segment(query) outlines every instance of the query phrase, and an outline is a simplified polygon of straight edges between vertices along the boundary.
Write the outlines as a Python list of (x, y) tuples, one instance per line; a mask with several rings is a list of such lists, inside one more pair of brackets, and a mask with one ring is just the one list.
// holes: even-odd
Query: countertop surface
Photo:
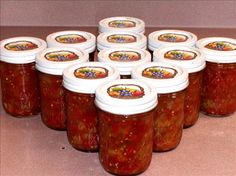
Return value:
[[(57, 131), (49, 129), (41, 122), (40, 115), (34, 116), (27, 118), (16, 118), (9, 115), (3, 110), (2, 105), (0, 105), (0, 175), (3, 176), (92, 176), (107, 176), (111, 174), (105, 172), (99, 162), (97, 153), (87, 153), (76, 150), (68, 143), (65, 131)], [(192, 127), (184, 130), (180, 145), (174, 150), (162, 153), (153, 153), (152, 161), (148, 169), (141, 175), (144, 176), (236, 176), (236, 113), (224, 118), (218, 118), (206, 116), (200, 113), (199, 121)], [(96, 28), (77, 27), (73, 28), (59, 27), (1, 27), (1, 40), (9, 37), (20, 36), (36, 36), (44, 39), (49, 34), (56, 31), (71, 29), (84, 30), (96, 33)], [(213, 29), (181, 28), (197, 34), (200, 38), (210, 36), (220, 36), (236, 38), (235, 29)], [(147, 33), (160, 29), (161, 28), (148, 28)]]

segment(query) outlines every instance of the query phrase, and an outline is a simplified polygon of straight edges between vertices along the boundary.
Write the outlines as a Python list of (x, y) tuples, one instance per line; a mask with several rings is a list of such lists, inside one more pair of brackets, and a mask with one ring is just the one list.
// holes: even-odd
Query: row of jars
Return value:
[[(21, 116), (37, 114), (41, 105), (41, 116), (43, 121), (48, 127), (59, 130), (67, 129), (68, 139), (71, 145), (79, 150), (90, 151), (99, 151), (99, 159), (104, 168), (109, 172), (122, 175), (130, 175), (142, 172), (147, 168), (151, 160), (152, 151), (167, 151), (176, 147), (181, 139), (183, 126), (188, 127), (194, 124), (198, 118), (201, 91), (202, 97), (202, 109), (205, 113), (213, 115), (228, 115), (236, 111), (236, 83), (232, 76), (236, 72), (235, 61), (235, 40), (226, 38), (208, 38), (197, 41), (199, 50), (190, 46), (180, 46), (176, 45), (158, 49), (154, 49), (153, 62), (151, 62), (152, 56), (148, 51), (138, 48), (132, 49), (124, 44), (135, 43), (137, 39), (133, 40), (124, 35), (107, 36), (107, 42), (122, 44), (123, 48), (102, 48), (97, 57), (98, 62), (87, 62), (94, 59), (90, 56), (96, 48), (80, 32), (79, 36), (69, 30), (49, 35), (47, 41), (49, 48), (45, 49), (47, 44), (42, 40), (35, 38), (18, 38), (8, 39), (1, 42), (1, 79), (3, 108), (10, 114), (14, 116)], [(180, 40), (184, 31), (180, 34), (175, 30), (164, 35), (165, 42), (159, 36), (155, 39), (168, 43), (185, 42)], [(80, 44), (87, 47), (78, 49)], [(49, 40), (51, 35), (55, 40)], [(131, 79), (118, 79), (121, 78), (133, 78)], [(35, 58), (37, 73), (35, 70)], [(203, 85), (200, 84), (203, 77)], [(205, 69), (205, 60), (207, 60)]]

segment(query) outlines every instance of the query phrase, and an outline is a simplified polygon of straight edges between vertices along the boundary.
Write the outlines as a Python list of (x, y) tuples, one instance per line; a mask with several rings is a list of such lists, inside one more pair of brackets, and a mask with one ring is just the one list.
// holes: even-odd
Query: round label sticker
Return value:
[(158, 40), (165, 42), (174, 42), (176, 43), (181, 42), (185, 42), (188, 38), (188, 36), (182, 34), (170, 33), (166, 33), (161, 35), (158, 37)]
[(116, 51), (109, 54), (109, 56), (110, 60), (114, 61), (123, 62), (128, 62), (137, 61), (141, 59), (141, 57), (140, 53), (133, 51)]
[(104, 78), (108, 76), (108, 71), (107, 69), (102, 67), (97, 67), (89, 66), (87, 67), (83, 67), (77, 68), (74, 72), (75, 77), (85, 79), (97, 79)]
[(14, 42), (11, 42), (4, 45), (6, 46), (4, 46), (7, 50), (16, 51), (21, 51), (30, 50), (38, 48), (38, 44), (37, 46), (36, 44), (29, 41), (18, 41)]
[(132, 21), (128, 20), (112, 20), (114, 21), (110, 21), (108, 24), (109, 27), (120, 28), (129, 28), (137, 26), (136, 25), (136, 23)]
[(177, 71), (175, 69), (167, 67), (157, 66), (153, 66), (151, 67), (145, 68), (142, 72), (142, 76), (145, 77), (155, 79), (165, 79), (174, 78), (177, 73)]
[(111, 43), (132, 43), (137, 41), (136, 37), (132, 35), (126, 34), (113, 34), (115, 35), (111, 35), (107, 37), (107, 41)]
[(224, 41), (214, 41), (216, 42), (207, 43), (209, 44), (205, 45), (206, 48), (214, 50), (223, 51), (231, 51), (236, 50), (236, 44)]
[(172, 50), (170, 51), (169, 51), (164, 54), (164, 58), (174, 60), (192, 60), (196, 58), (197, 56), (197, 54), (195, 52), (183, 50)]
[(145, 93), (144, 94), (144, 89), (141, 87), (137, 85), (131, 84), (117, 84), (119, 85), (114, 85), (108, 88), (107, 91), (108, 95), (114, 98), (123, 99), (134, 99), (141, 98), (143, 97)]
[(50, 61), (61, 62), (70, 61), (74, 60), (79, 59), (79, 56), (74, 53), (70, 51), (56, 51), (54, 52), (50, 52), (46, 54), (45, 53), (45, 58)]
[(84, 36), (76, 34), (68, 34), (66, 35), (62, 35), (58, 36), (55, 38), (57, 42), (61, 43), (72, 44), (77, 43), (81, 43), (87, 41), (87, 40)]

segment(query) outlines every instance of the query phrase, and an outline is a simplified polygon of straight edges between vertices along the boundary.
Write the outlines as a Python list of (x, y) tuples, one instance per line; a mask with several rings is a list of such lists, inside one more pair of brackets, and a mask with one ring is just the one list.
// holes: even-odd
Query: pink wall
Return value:
[(6, 0), (0, 0), (1, 4), (0, 11), (1, 9), (1, 19), (0, 24), (3, 26), (76, 26), (96, 26), (100, 19), (110, 16), (116, 16), (120, 15), (137, 17), (143, 19), (146, 23), (147, 26), (163, 27), (207, 27), (230, 28), (236, 28), (236, 0), (208, 0), (203, 1), (193, 0), (157, 0), (153, 1), (137, 0), (83, 0)]

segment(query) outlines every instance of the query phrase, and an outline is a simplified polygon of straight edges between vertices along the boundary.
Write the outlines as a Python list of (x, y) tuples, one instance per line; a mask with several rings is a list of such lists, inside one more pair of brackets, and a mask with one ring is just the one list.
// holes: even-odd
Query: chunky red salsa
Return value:
[(41, 117), (44, 124), (50, 128), (58, 130), (65, 130), (66, 128), (66, 123), (65, 125), (66, 118), (64, 112), (64, 105), (62, 81), (62, 76), (60, 75), (53, 75), (47, 74), (40, 72), (38, 72), (39, 79), (40, 85), (41, 107)]
[(186, 128), (191, 126), (195, 124), (198, 119), (199, 115), (200, 103), (200, 96), (202, 83), (202, 79), (203, 71), (198, 71), (200, 72), (190, 73), (189, 76), (189, 84), (186, 90), (185, 100), (184, 115), (184, 127)]
[(201, 95), (201, 111), (209, 115), (216, 116), (224, 116), (229, 115), (235, 112), (236, 108), (236, 81), (235, 77), (236, 73), (236, 63), (217, 63), (207, 62), (206, 69), (204, 70), (203, 77), (203, 83)]
[(158, 94), (158, 105), (156, 109), (156, 113), (154, 117), (154, 133), (153, 150), (159, 152), (163, 151), (167, 151), (176, 148), (177, 146), (180, 142), (182, 136), (184, 117), (184, 108), (185, 90), (174, 93)]
[(38, 81), (35, 67), (35, 63), (21, 64), (14, 64), (3, 62), (1, 62), (1, 76), (2, 98), (2, 103), (5, 110), (5, 111), (13, 116), (28, 116), (38, 114), (40, 111), (40, 102), (38, 86)]
[(93, 94), (85, 94), (73, 92), (66, 89), (65, 90), (65, 110), (67, 118), (67, 131), (68, 139), (71, 145), (75, 148), (84, 151), (97, 151), (98, 149), (98, 144), (97, 123), (97, 114), (96, 109), (94, 103), (95, 95)]
[(118, 115), (112, 114), (98, 109), (99, 123), (99, 143), (100, 141), (99, 158), (101, 163), (105, 170), (113, 174), (122, 175), (131, 175), (138, 174), (146, 170), (150, 163), (152, 155), (153, 143), (153, 111), (148, 112), (134, 115)]

